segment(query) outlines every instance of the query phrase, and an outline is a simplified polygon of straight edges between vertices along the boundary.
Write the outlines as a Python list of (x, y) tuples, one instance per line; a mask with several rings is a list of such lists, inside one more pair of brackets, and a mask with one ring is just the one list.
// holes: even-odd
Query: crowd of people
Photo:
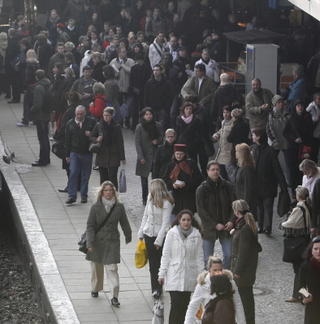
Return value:
[[(36, 125), (40, 148), (39, 159), (33, 163), (34, 168), (50, 165), (50, 134), (55, 141), (52, 151), (61, 158), (67, 177), (67, 185), (58, 191), (68, 193), (67, 205), (75, 204), (79, 190), (82, 205), (88, 203), (88, 186), (92, 169), (99, 170), (101, 187), (96, 202), (91, 208), (87, 224), (88, 259), (92, 270), (92, 297), (97, 297), (103, 288), (104, 266), (113, 288), (112, 306), (119, 307), (119, 277), (117, 268), (120, 258), (119, 223), (129, 244), (131, 240), (131, 230), (124, 206), (118, 199), (118, 168), (126, 162), (123, 134), (124, 127), (133, 130), (137, 157), (135, 174), (141, 178), (142, 204), (146, 206), (137, 238), (145, 241), (149, 259), (152, 295), (156, 299), (162, 298), (163, 288), (171, 294), (170, 324), (194, 323), (202, 317), (202, 323), (235, 323), (238, 310), (234, 307), (233, 294), (236, 288), (242, 302), (246, 324), (256, 323), (253, 289), (261, 246), (257, 234), (272, 235), (276, 197), (279, 216), (289, 215), (281, 225), (286, 241), (285, 248), (299, 241), (294, 257), (285, 261), (292, 263), (295, 276), (292, 296), (286, 301), (306, 303), (305, 324), (316, 324), (320, 317), (320, 237), (320, 171), (319, 167), (320, 121), (319, 63), (314, 55), (307, 66), (299, 65), (293, 69), (293, 80), (288, 89), (275, 94), (263, 87), (261, 80), (256, 78), (251, 81), (251, 90), (246, 96), (219, 63), (226, 57), (222, 32), (240, 30), (225, 1), (164, 1), (159, 4), (149, 1), (133, 1), (131, 6), (125, 1), (115, 3), (109, 0), (87, 2), (79, 0), (72, 0), (63, 8), (51, 9), (45, 26), (30, 26), (20, 15), (7, 32), (0, 32), (0, 91), (14, 104), (20, 102), (23, 93), (23, 116), (17, 127), (27, 127), (32, 123)], [(217, 238), (222, 246), (223, 260), (214, 256)], [(231, 49), (231, 56), (240, 57), (240, 49), (235, 47)], [(301, 254), (308, 246), (306, 261)], [(305, 288), (307, 294), (301, 295), (300, 288)], [(310, 76), (311, 65), (317, 71)]]

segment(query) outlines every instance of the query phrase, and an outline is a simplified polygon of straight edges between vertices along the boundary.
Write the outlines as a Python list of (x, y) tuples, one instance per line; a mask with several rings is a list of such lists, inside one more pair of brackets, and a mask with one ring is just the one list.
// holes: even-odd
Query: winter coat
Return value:
[(89, 154), (90, 137), (85, 134), (86, 131), (92, 131), (95, 125), (95, 121), (92, 118), (86, 117), (83, 122), (81, 129), (77, 123), (76, 123), (74, 118), (69, 120), (66, 125), (65, 132), (65, 137), (66, 157), (69, 157), (71, 152), (82, 154)]
[(52, 107), (54, 111), (59, 112), (64, 112), (67, 104), (65, 96), (67, 89), (67, 82), (64, 76), (60, 74), (58, 74), (52, 78), (52, 83), (50, 87), (50, 98), (52, 102)]
[(206, 76), (204, 76), (204, 77), (199, 90), (199, 80), (196, 76), (192, 76), (194, 77), (189, 78), (183, 86), (181, 90), (181, 94), (182, 96), (185, 100), (189, 97), (194, 97), (198, 98), (198, 102), (206, 101), (209, 96), (214, 92), (216, 87), (211, 79)]
[[(140, 123), (136, 126), (135, 135), (135, 145), (137, 154), (136, 171), (136, 175), (144, 177), (148, 177), (148, 176), (151, 171), (154, 158), (157, 147), (152, 142), (148, 134), (144, 129)], [(160, 124), (156, 121), (156, 127), (158, 128), (159, 134), (162, 134)], [(140, 160), (145, 160), (145, 164), (141, 164)], [(161, 137), (159, 137), (158, 142), (161, 143)]]
[(36, 83), (35, 73), (37, 69), (41, 68), (40, 67), (39, 63), (35, 61), (36, 62), (26, 62), (26, 64), (24, 76), (24, 89), (27, 90), (33, 89), (33, 88)]
[(158, 81), (152, 76), (145, 85), (144, 92), (144, 103), (146, 107), (151, 107), (156, 113), (162, 110), (169, 113), (172, 101), (173, 96), (171, 86), (169, 82), (166, 79), (162, 78)]
[(32, 119), (36, 121), (49, 121), (50, 117), (50, 111), (45, 109), (47, 108), (43, 106), (47, 105), (46, 101), (46, 97), (48, 97), (48, 95), (50, 84), (50, 80), (46, 78), (42, 78), (44, 79), (39, 80), (34, 87), (33, 92), (33, 103), (32, 107), (31, 107)]
[(288, 95), (287, 100), (289, 104), (289, 109), (291, 112), (294, 108), (294, 103), (296, 100), (300, 100), (304, 101), (306, 98), (306, 83), (304, 78), (300, 78), (296, 80), (295, 80), (289, 84)]
[(164, 47), (158, 44), (155, 39), (153, 43), (149, 46), (149, 51), (148, 55), (151, 67), (152, 68), (157, 64), (159, 64), (162, 58), (162, 56), (164, 52)]
[(250, 140), (249, 141), (249, 136), (250, 130), (248, 120), (245, 118), (240, 118), (234, 120), (230, 133), (227, 139), (234, 146), (238, 144), (244, 143), (249, 144)]
[(186, 144), (189, 156), (192, 157), (196, 156), (199, 151), (200, 146), (203, 145), (203, 131), (202, 127), (201, 122), (194, 114), (192, 121), (188, 124), (184, 122), (180, 115), (176, 122), (176, 143), (182, 144)]
[(197, 211), (201, 220), (203, 228), (203, 237), (207, 240), (211, 239), (215, 239), (217, 234), (216, 227), (217, 223), (225, 224), (230, 221), (233, 217), (232, 203), (235, 199), (234, 187), (230, 182), (220, 178), (215, 182), (208, 178), (207, 180), (203, 181), (201, 185), (197, 188), (196, 193), (196, 199)]
[(220, 296), (213, 299), (206, 305), (201, 324), (236, 324), (235, 317), (235, 309), (232, 295), (227, 297)]
[[(268, 116), (271, 110), (273, 94), (270, 90), (261, 88), (261, 97), (252, 91), (248, 93), (245, 100), (246, 112), (246, 116), (249, 120), (250, 129), (265, 129), (268, 120)], [(260, 106), (264, 104), (269, 104), (269, 109), (261, 109)]]
[(119, 102), (119, 98), (120, 90), (116, 80), (106, 80), (104, 84), (106, 97), (110, 106), (111, 106), (117, 111), (120, 105)]
[(228, 121), (227, 120), (223, 120), (221, 129), (216, 133), (213, 135), (217, 135), (219, 139), (219, 146), (215, 160), (217, 162), (220, 164), (225, 165), (231, 164), (232, 160), (232, 153), (233, 145), (228, 140), (229, 135), (233, 126), (233, 121), (232, 119)]
[(235, 187), (236, 199), (241, 199), (245, 200), (248, 204), (253, 214), (256, 214), (257, 202), (257, 185), (258, 187), (256, 176), (256, 172), (254, 166), (245, 166), (243, 167), (239, 167), (236, 172), (235, 183)]
[(289, 113), (283, 110), (278, 110), (275, 106), (270, 114), (269, 113), (268, 123), (266, 128), (267, 134), (269, 138), (272, 142), (272, 147), (277, 150), (287, 150), (289, 146), (289, 144), (286, 138), (284, 137), (283, 132), (287, 122), (290, 117)]
[(266, 143), (265, 144), (257, 145), (256, 144), (252, 146), (252, 151), (256, 166), (256, 180), (258, 185), (257, 190), (257, 194), (258, 198), (270, 198), (278, 196), (277, 195), (278, 184), (282, 191), (287, 191), (287, 186), (285, 178), (277, 157), (275, 150)]
[(167, 141), (165, 143), (159, 146), (155, 154), (153, 165), (152, 173), (152, 177), (153, 179), (158, 178), (164, 179), (168, 166), (172, 160), (173, 156), (173, 148), (174, 144), (170, 145)]
[(231, 270), (233, 274), (237, 274), (241, 278), (235, 278), (235, 281), (238, 287), (246, 287), (251, 286), (255, 283), (257, 266), (258, 262), (258, 256), (259, 246), (257, 234), (255, 234), (246, 222), (244, 218), (236, 221), (234, 233), (232, 235), (232, 243), (231, 266)]
[(318, 179), (315, 184), (314, 187), (312, 197), (312, 228), (318, 228), (320, 231), (320, 179)]
[(110, 66), (112, 66), (115, 71), (116, 78), (118, 79), (118, 83), (120, 91), (120, 92), (125, 93), (127, 93), (129, 88), (130, 76), (131, 69), (134, 65), (135, 63), (133, 59), (129, 58), (125, 59), (121, 64), (119, 58), (115, 58), (110, 62)]
[(168, 166), (164, 180), (166, 182), (168, 190), (172, 190), (172, 194), (175, 201), (175, 206), (173, 210), (173, 214), (176, 214), (180, 211), (184, 209), (188, 209), (195, 213), (196, 209), (195, 194), (197, 188), (201, 182), (202, 176), (199, 169), (197, 165), (194, 161), (187, 159), (186, 161), (189, 165), (192, 170), (192, 174), (191, 176), (187, 174), (181, 170), (177, 180), (184, 181), (186, 184), (186, 186), (182, 188), (174, 189), (173, 186), (174, 181), (170, 177), (171, 172), (174, 168), (177, 162), (174, 158)]
[(103, 111), (107, 105), (107, 97), (104, 95), (100, 94), (96, 94), (92, 103), (90, 103), (89, 110), (92, 115), (98, 119), (101, 119), (103, 115)]
[(170, 203), (167, 199), (163, 201), (163, 207), (161, 208), (154, 205), (152, 200), (150, 194), (149, 194), (147, 202), (142, 219), (140, 227), (138, 231), (138, 239), (143, 238), (143, 235), (146, 235), (150, 237), (156, 237), (154, 244), (159, 245), (157, 246), (162, 246), (165, 238), (165, 236), (170, 227), (171, 216), (174, 204)]
[(204, 260), (201, 234), (196, 228), (192, 228), (192, 233), (186, 238), (182, 238), (177, 225), (168, 231), (162, 252), (161, 263), (158, 276), (160, 278), (164, 278), (164, 287), (166, 291), (186, 291), (193, 292), (195, 287), (197, 275), (204, 269)]
[(110, 126), (111, 128), (111, 135), (112, 137), (110, 145), (106, 141), (107, 136), (103, 126), (105, 122), (101, 121), (96, 124), (96, 125), (92, 133), (92, 137), (103, 136), (100, 149), (96, 156), (96, 162), (97, 166), (104, 168), (119, 167), (121, 161), (125, 161), (125, 156), (123, 136), (121, 126), (113, 121)]
[(96, 81), (96, 80), (92, 78), (86, 79), (83, 77), (78, 78), (80, 79), (75, 80), (70, 90), (71, 92), (75, 91), (79, 93), (81, 96), (85, 94), (90, 94), (91, 96), (84, 98), (81, 99), (81, 104), (85, 106), (87, 108), (92, 100), (93, 100), (93, 86)]
[(311, 146), (313, 143), (313, 124), (312, 119), (310, 114), (304, 111), (300, 116), (295, 112), (293, 112), (288, 120), (284, 129), (283, 134), (288, 141), (290, 146), (296, 146), (295, 140), (300, 137), (302, 140), (302, 145)]
[(299, 283), (301, 288), (306, 288), (312, 295), (313, 299), (311, 303), (306, 304), (305, 309), (305, 313), (304, 324), (318, 324), (320, 316), (320, 279), (319, 281), (320, 273), (320, 266), (315, 266), (317, 265), (309, 260), (302, 264), (300, 269), (299, 278)]
[(128, 244), (131, 240), (131, 229), (123, 204), (117, 202), (108, 220), (101, 230), (96, 235), (96, 231), (99, 226), (105, 219), (107, 215), (105, 207), (101, 201), (98, 201), (92, 205), (87, 222), (87, 248), (93, 248), (93, 251), (87, 253), (86, 259), (93, 262), (106, 265), (111, 264), (116, 264), (120, 263), (120, 234), (118, 228), (119, 222)]

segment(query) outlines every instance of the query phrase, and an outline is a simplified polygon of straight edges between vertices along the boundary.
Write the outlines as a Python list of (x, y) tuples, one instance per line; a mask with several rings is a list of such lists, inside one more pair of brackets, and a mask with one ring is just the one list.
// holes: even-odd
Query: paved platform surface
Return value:
[[(119, 309), (111, 307), (109, 289), (106, 279), (104, 292), (96, 300), (90, 297), (90, 266), (83, 256), (77, 249), (77, 242), (85, 227), (90, 207), (96, 198), (96, 193), (99, 186), (98, 171), (92, 171), (89, 188), (89, 201), (87, 205), (78, 203), (71, 206), (65, 206), (66, 194), (58, 193), (57, 188), (64, 188), (66, 181), (65, 171), (61, 167), (61, 161), (51, 154), (51, 165), (43, 168), (30, 168), (31, 163), (37, 159), (39, 150), (35, 126), (20, 128), (16, 127), (15, 123), (21, 120), (22, 112), (22, 104), (8, 104), (0, 97), (0, 132), (4, 142), (15, 152), (17, 163), (16, 168), (25, 187), (31, 199), (59, 269), (60, 273), (79, 319), (81, 323), (87, 324), (91, 323), (126, 324), (151, 323), (153, 301), (152, 301), (148, 268), (138, 269), (134, 268), (134, 251), (137, 240), (136, 235), (143, 211), (141, 199), (140, 179), (134, 175), (136, 156), (132, 132), (124, 130), (127, 162), (126, 169), (128, 190), (126, 194), (121, 194), (120, 199), (125, 205), (133, 231), (133, 242), (125, 246), (123, 235), (121, 241), (121, 263), (119, 267), (120, 279), (120, 294), (119, 299), (122, 305)], [(293, 283), (293, 271), (290, 265), (281, 262), (282, 248), (282, 240), (281, 233), (276, 229), (279, 221), (275, 214), (274, 234), (269, 238), (263, 235), (259, 237), (264, 250), (260, 255), (255, 291), (256, 311), (256, 324), (268, 324), (272, 323), (293, 324), (303, 323), (303, 315), (304, 309), (302, 305), (284, 303), (285, 299), (290, 296)], [(169, 306), (169, 298), (166, 293), (164, 297), (166, 318)]]

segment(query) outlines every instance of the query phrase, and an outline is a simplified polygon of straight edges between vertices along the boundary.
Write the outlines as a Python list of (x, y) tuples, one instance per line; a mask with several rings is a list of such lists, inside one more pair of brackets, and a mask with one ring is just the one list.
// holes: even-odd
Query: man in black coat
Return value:
[(155, 119), (160, 122), (162, 129), (167, 129), (169, 122), (169, 117), (170, 109), (172, 101), (172, 89), (170, 83), (165, 78), (163, 74), (163, 70), (161, 66), (157, 64), (153, 68), (153, 75), (147, 82), (144, 91), (145, 107), (151, 107), (155, 115)]
[(311, 231), (314, 233), (320, 234), (320, 179), (318, 179), (315, 184), (314, 187), (312, 195), (312, 222), (311, 227), (312, 225)]
[(81, 198), (81, 203), (87, 203), (88, 185), (92, 167), (92, 153), (89, 152), (90, 140), (91, 133), (95, 125), (95, 121), (92, 119), (86, 116), (86, 109), (84, 106), (78, 105), (75, 111), (75, 119), (70, 119), (66, 126), (65, 142), (66, 152), (66, 160), (69, 164), (70, 172), (68, 186), (68, 193), (69, 197), (65, 204), (69, 205), (76, 202), (79, 175), (81, 174), (80, 188)]
[(165, 133), (165, 143), (159, 146), (156, 152), (153, 164), (152, 175), (152, 179), (159, 178), (164, 179), (165, 177), (167, 168), (173, 157), (173, 149), (176, 138), (176, 133), (174, 129), (167, 129)]
[(48, 110), (48, 97), (50, 82), (45, 75), (45, 71), (40, 69), (35, 72), (35, 77), (37, 81), (34, 87), (33, 94), (33, 104), (31, 108), (32, 119), (36, 125), (37, 129), (37, 134), (39, 142), (40, 148), (39, 160), (32, 163), (32, 166), (45, 166), (50, 164), (50, 153), (49, 132), (49, 128), (50, 110)]
[(214, 255), (215, 242), (218, 238), (221, 244), (224, 256), (224, 267), (229, 270), (230, 266), (231, 256), (231, 237), (229, 232), (233, 228), (233, 224), (232, 220), (233, 216), (232, 203), (235, 199), (234, 189), (231, 183), (220, 177), (220, 167), (218, 163), (214, 161), (209, 161), (207, 167), (208, 178), (197, 188), (196, 195), (196, 199), (197, 211), (202, 222), (203, 232), (203, 243), (205, 263), (206, 265), (210, 255)]

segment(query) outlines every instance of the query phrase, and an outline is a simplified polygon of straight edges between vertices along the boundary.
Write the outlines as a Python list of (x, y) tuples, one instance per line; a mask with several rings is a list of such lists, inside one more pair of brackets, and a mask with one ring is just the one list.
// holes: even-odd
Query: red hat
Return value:
[(175, 144), (174, 147), (174, 152), (182, 152), (187, 153), (187, 145), (185, 144)]

